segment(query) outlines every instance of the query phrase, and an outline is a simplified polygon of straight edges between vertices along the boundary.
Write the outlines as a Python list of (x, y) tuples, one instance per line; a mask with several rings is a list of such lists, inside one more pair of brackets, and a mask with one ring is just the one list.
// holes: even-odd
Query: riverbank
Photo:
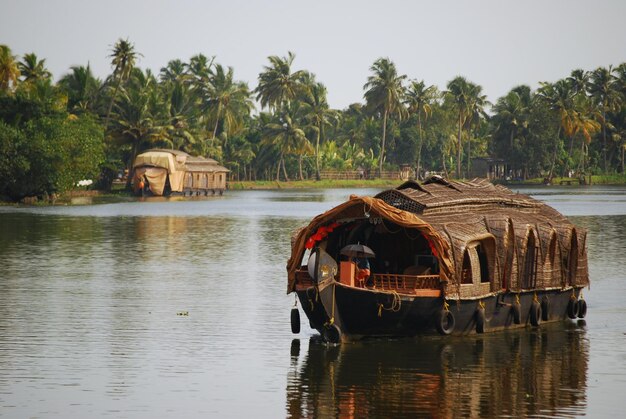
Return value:
[[(553, 186), (578, 186), (601, 185), (612, 185), (616, 186), (621, 185), (626, 185), (626, 175), (617, 174), (615, 175), (592, 175), (590, 181), (588, 175), (586, 178), (586, 184), (581, 185), (578, 178), (558, 177), (553, 178), (552, 183)], [(500, 183), (504, 185), (544, 185), (544, 178), (534, 178), (531, 179), (515, 181), (499, 182), (494, 183)]]
[(404, 182), (399, 179), (373, 179), (371, 180), (325, 180), (283, 181), (279, 182), (275, 181), (244, 181), (228, 182), (228, 189), (235, 190), (258, 190), (281, 189), (314, 189), (337, 188), (390, 188), (398, 186)]
[[(370, 180), (323, 180), (317, 181), (313, 180), (295, 181), (232, 181), (227, 184), (228, 190), (274, 190), (297, 189), (322, 189), (345, 188), (395, 188), (404, 182), (399, 179), (372, 179)], [(73, 205), (96, 201), (117, 201), (134, 198), (131, 194), (124, 189), (124, 185), (114, 185), (112, 191), (107, 191), (80, 189), (69, 191), (47, 199), (39, 199), (32, 197), (23, 200), (18, 204), (35, 205)], [(626, 185), (626, 175), (593, 175), (591, 179), (591, 185)], [(544, 178), (535, 178), (522, 181), (516, 181), (500, 182), (505, 186), (537, 186), (544, 185)], [(552, 186), (562, 185), (576, 187), (589, 185), (580, 185), (577, 178), (562, 178), (553, 178)], [(0, 199), (0, 205), (15, 205), (19, 203)], [(78, 198), (89, 198), (88, 202)]]

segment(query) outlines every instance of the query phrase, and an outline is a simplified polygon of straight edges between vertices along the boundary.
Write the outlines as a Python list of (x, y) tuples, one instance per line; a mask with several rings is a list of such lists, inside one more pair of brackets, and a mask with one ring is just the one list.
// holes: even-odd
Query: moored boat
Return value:
[[(381, 192), (374, 197), (351, 196), (348, 201), (316, 217), (292, 237), (292, 253), (288, 263), (288, 293), (295, 292), (312, 328), (317, 329), (326, 340), (336, 342), (372, 336), (410, 336), (435, 333), (448, 334), (480, 333), (556, 321), (586, 316), (587, 307), (580, 290), (589, 285), (585, 230), (574, 225), (557, 211), (544, 203), (481, 179), (466, 182), (448, 181), (440, 177), (434, 177), (422, 183), (408, 181), (397, 188)], [(292, 331), (299, 331), (298, 314), (292, 311)], [(354, 245), (364, 248), (355, 253)]]

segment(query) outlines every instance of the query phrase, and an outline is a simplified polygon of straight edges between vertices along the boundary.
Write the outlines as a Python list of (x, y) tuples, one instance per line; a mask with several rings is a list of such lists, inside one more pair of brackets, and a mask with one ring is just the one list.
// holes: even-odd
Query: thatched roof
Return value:
[(136, 157), (133, 167), (145, 166), (160, 167), (167, 169), (169, 174), (177, 171), (196, 172), (205, 172), (228, 173), (228, 169), (218, 164), (216, 160), (199, 156), (192, 156), (185, 152), (179, 150), (169, 149), (151, 149), (143, 152)]
[(524, 194), (516, 193), (505, 187), (491, 184), (487, 179), (475, 179), (471, 181), (448, 181), (440, 177), (434, 177), (420, 184), (413, 181), (406, 182), (397, 188), (381, 192), (373, 198), (353, 197), (347, 202), (315, 218), (305, 229), (301, 230), (294, 242), (292, 258), (288, 264), (290, 276), (290, 290), (293, 285), (293, 275), (303, 251), (304, 241), (321, 225), (339, 217), (363, 215), (364, 207), (371, 208), (372, 212), (391, 220), (402, 226), (420, 229), (439, 243), (439, 254), (445, 266), (443, 276), (460, 278), (465, 249), (473, 242), (489, 238), (495, 247), (497, 271), (494, 276), (511, 275), (503, 267), (514, 257), (513, 270), (522, 265), (526, 252), (526, 247), (531, 243), (539, 249), (539, 257), (544, 261), (551, 246), (557, 246), (560, 254), (569, 253), (569, 249), (577, 246), (580, 262), (576, 283), (588, 284), (585, 247), (586, 231), (576, 227), (557, 211), (549, 206)]

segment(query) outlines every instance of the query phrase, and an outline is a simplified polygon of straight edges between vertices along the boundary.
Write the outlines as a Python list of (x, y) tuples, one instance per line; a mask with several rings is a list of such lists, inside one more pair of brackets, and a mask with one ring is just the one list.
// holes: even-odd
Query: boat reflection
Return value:
[(287, 416), (292, 417), (338, 417), (345, 418), (415, 416), (420, 417), (525, 417), (538, 415), (559, 416), (573, 416), (585, 413), (589, 346), (584, 327), (584, 320), (577, 324), (566, 325), (560, 324), (548, 325), (537, 331), (522, 330), (483, 336), (466, 337), (444, 341), (436, 337), (429, 338), (367, 341), (332, 347), (314, 338), (310, 338), (306, 355), (300, 360), (300, 341), (294, 339), (291, 350), (292, 364), (287, 386)]

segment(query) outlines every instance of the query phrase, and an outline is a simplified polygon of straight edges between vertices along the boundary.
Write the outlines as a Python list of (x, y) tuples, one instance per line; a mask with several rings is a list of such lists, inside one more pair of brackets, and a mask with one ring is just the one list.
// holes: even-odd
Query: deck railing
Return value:
[(440, 279), (438, 275), (410, 275), (388, 274), (373, 274), (373, 284), (374, 288), (386, 290), (406, 290), (431, 289), (440, 289)]
[[(411, 275), (389, 274), (383, 274), (375, 273), (370, 280), (370, 288), (381, 290), (401, 292), (401, 293), (416, 294), (421, 290), (441, 290), (439, 275)], [(296, 270), (296, 283), (298, 287), (307, 288), (314, 285), (313, 281), (306, 269)], [(366, 287), (366, 283), (357, 283), (356, 287)]]

